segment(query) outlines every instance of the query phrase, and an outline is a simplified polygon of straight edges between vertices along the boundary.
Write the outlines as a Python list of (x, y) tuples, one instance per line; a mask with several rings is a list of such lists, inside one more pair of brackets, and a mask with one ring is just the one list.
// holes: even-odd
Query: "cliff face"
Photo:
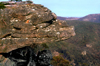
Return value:
[[(41, 5), (37, 4), (32, 4), (30, 5), (22, 5), (10, 7), (4, 8), (6, 9), (1, 9), (0, 12), (0, 52), (8, 52), (13, 50), (19, 48), (27, 46), (29, 46), (35, 43), (36, 44), (40, 44), (44, 43), (51, 42), (59, 41), (67, 39), (75, 35), (74, 28), (73, 26), (68, 26), (66, 22), (66, 21), (57, 20), (57, 18), (56, 14), (52, 13), (49, 9)], [(5, 62), (6, 60), (0, 56), (1, 62)]]

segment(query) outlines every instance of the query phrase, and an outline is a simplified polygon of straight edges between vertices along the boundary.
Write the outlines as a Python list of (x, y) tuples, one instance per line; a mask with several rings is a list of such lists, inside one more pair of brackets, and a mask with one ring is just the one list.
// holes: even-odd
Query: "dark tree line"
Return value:
[[(9, 0), (12, 1), (23, 1), (21, 0)], [(25, 0), (28, 1), (32, 1), (30, 0)]]
[(23, 1), (21, 0), (9, 0), (12, 1)]

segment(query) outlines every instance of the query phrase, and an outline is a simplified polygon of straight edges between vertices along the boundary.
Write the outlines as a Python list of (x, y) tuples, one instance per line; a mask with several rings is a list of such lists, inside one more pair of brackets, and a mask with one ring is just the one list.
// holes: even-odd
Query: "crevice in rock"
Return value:
[(21, 30), (21, 28), (16, 27), (12, 27), (17, 30)]
[(11, 34), (9, 33), (4, 35), (0, 38), (5, 38), (11, 36)]
[(49, 21), (44, 22), (47, 23), (52, 24), (54, 22), (51, 20)]
[(19, 38), (21, 37), (10, 36), (13, 38)]

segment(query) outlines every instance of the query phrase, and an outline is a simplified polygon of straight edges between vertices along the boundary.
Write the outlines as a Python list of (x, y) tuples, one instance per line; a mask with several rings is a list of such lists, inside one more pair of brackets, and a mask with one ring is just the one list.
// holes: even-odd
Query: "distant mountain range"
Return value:
[(78, 18), (80, 17), (64, 17), (58, 16), (57, 18), (61, 20), (77, 20), (82, 21), (95, 22), (100, 23), (100, 14), (92, 14), (88, 15), (84, 17)]
[(78, 20), (80, 18), (78, 17), (64, 17), (58, 16), (57, 18), (61, 20)]
[(92, 14), (88, 15), (77, 20), (83, 21), (96, 22), (100, 23), (100, 14)]

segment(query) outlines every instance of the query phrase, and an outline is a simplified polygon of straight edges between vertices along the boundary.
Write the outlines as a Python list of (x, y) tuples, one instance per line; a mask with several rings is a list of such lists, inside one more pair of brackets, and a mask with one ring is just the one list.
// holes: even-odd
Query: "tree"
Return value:
[(19, 1), (23, 1), (21, 0), (9, 0), (12, 1), (17, 1), (15, 2)]
[(28, 4), (29, 2), (29, 4), (34, 3), (30, 0), (26, 0)]

